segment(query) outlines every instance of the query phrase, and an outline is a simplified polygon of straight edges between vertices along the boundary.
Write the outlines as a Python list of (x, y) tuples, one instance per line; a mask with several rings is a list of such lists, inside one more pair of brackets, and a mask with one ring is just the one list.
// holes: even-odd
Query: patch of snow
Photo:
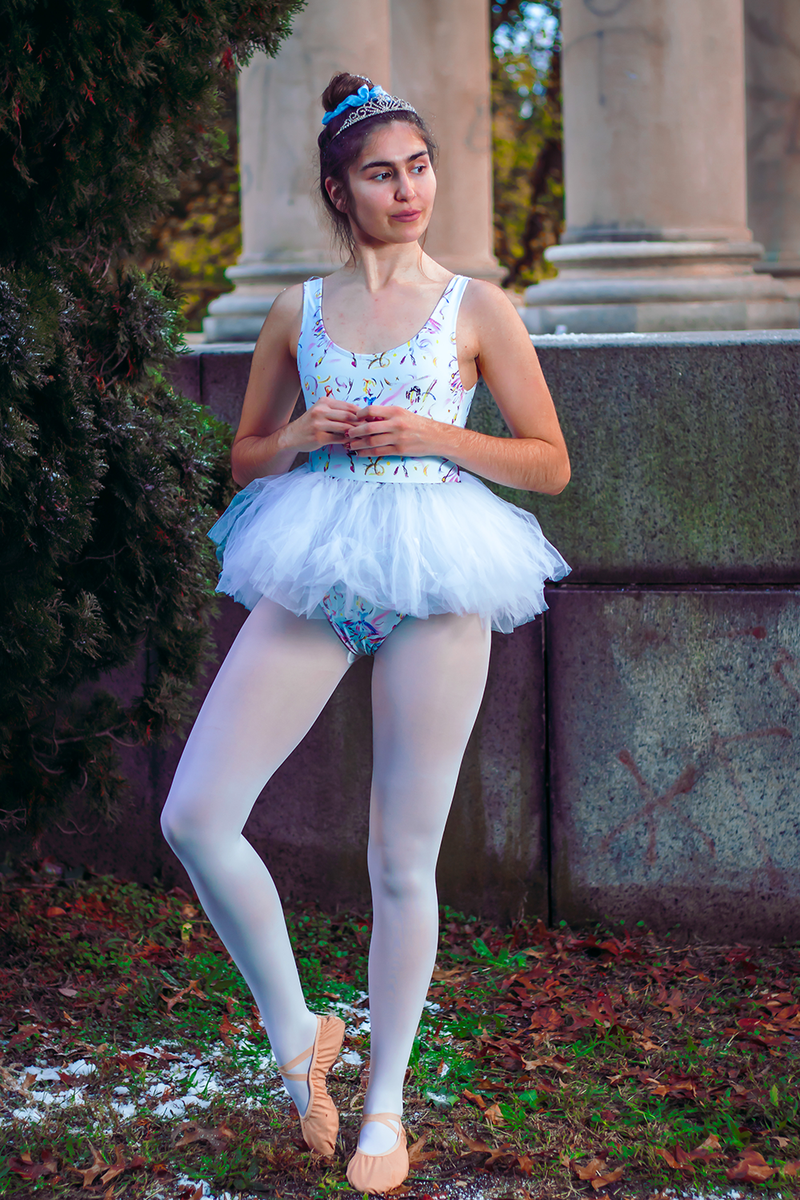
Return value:
[(84, 1059), (79, 1059), (65, 1067), (66, 1072), (73, 1075), (84, 1076), (96, 1072), (97, 1068), (95, 1064), (86, 1062)]
[(13, 1121), (33, 1123), (42, 1122), (45, 1118), (45, 1114), (36, 1109), (30, 1108), (14, 1110), (11, 1115)]
[(171, 1118), (184, 1115), (186, 1106), (184, 1100), (180, 1098), (176, 1098), (164, 1102), (156, 1106), (153, 1110), (154, 1115)]
[(129, 1087), (122, 1085), (114, 1088), (114, 1094), (119, 1095), (128, 1095), (130, 1091)]
[(145, 1094), (147, 1096), (159, 1097), (165, 1095), (163, 1094), (171, 1089), (171, 1084), (164, 1082), (154, 1082), (147, 1090)]
[(109, 1107), (125, 1120), (132, 1118), (136, 1112), (136, 1105), (132, 1103), (119, 1103), (111, 1101)]
[(21, 1076), (24, 1079), (26, 1075), (34, 1075), (36, 1082), (45, 1081), (51, 1081), (55, 1082), (60, 1080), (60, 1070), (53, 1068), (44, 1068), (33, 1065), (22, 1069)]
[(361, 1054), (355, 1050), (348, 1050), (340, 1056), (340, 1062), (345, 1064), (354, 1065), (360, 1065), (363, 1061)]

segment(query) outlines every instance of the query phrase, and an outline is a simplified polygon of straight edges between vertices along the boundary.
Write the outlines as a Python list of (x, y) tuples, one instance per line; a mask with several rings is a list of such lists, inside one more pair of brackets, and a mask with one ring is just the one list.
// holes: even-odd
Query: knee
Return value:
[(176, 855), (183, 860), (206, 843), (213, 839), (209, 830), (200, 818), (195, 806), (184, 796), (172, 790), (161, 813), (160, 823), (162, 832), (167, 842)]
[(368, 851), (368, 865), (372, 890), (388, 898), (398, 900), (411, 900), (424, 897), (435, 887), (435, 861), (429, 862), (428, 857), (408, 846), (392, 847), (371, 842)]

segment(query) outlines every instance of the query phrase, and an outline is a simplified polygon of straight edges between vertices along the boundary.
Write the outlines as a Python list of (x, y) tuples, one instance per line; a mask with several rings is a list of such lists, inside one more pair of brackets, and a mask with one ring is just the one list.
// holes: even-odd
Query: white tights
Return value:
[[(247, 619), (215, 679), (189, 737), (161, 817), (165, 837), (186, 868), (206, 912), (252, 992), (278, 1063), (289, 1062), (313, 1042), (317, 1023), (305, 1003), (277, 892), (264, 862), (241, 833), (254, 803), (269, 778), (305, 736), (349, 666), (345, 649), (325, 620), (307, 620), (263, 598)], [(446, 614), (423, 621), (406, 618), (389, 636), (375, 657), (372, 686), (374, 763), (370, 805), (368, 861), (373, 901), (373, 928), (369, 959), (371, 1038), (370, 1079), (363, 1112), (402, 1112), (403, 1080), (435, 960), (438, 932), (435, 865), (465, 746), (478, 712), (487, 674), (490, 636), (478, 617)], [(382, 1124), (372, 1121), (362, 1129), (360, 1148), (378, 1154), (393, 1143), (394, 1135)], [(309, 1091), (303, 1081), (284, 1081), (300, 1112), (305, 1112)]]

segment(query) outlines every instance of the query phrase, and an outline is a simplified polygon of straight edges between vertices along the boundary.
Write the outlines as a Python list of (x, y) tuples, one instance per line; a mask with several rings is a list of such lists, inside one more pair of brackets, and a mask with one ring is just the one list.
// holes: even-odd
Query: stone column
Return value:
[(754, 268), (780, 277), (794, 298), (800, 298), (800, 7), (795, 0), (744, 0), (747, 116), (748, 186), (749, 215), (755, 238), (764, 245), (764, 260)]
[(294, 19), (293, 30), (274, 59), (258, 53), (242, 72), (239, 80), (240, 157), (243, 251), (237, 264), (227, 271), (236, 289), (212, 302), (204, 326), (205, 341), (254, 341), (273, 300), (287, 286), (338, 267), (320, 205), (313, 199), (316, 138), (322, 127), (320, 97), (332, 74), (343, 69), (384, 81), (390, 78), (390, 25), (389, 0), (310, 0)]
[(493, 254), (489, 11), (485, 0), (393, 0), (391, 7), (392, 90), (410, 101), (430, 124), (440, 148), (436, 207), (424, 249), (435, 259), (454, 273), (497, 280), (504, 275)]
[(752, 271), (762, 252), (747, 226), (743, 26), (742, 0), (562, 0), (566, 226), (562, 244), (547, 251), (547, 257), (559, 270), (558, 278), (527, 289), (527, 322), (533, 332), (602, 332), (789, 327), (797, 325), (798, 311), (779, 282)]

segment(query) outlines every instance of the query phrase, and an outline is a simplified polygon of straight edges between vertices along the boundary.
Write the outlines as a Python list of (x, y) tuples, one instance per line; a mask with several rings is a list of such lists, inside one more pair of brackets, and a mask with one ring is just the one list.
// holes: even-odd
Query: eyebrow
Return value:
[[(390, 161), (379, 161), (375, 160), (365, 164), (358, 170), (363, 171), (380, 167), (394, 167), (395, 163)], [(409, 155), (405, 162), (411, 162), (420, 157), (429, 155), (427, 149)]]

